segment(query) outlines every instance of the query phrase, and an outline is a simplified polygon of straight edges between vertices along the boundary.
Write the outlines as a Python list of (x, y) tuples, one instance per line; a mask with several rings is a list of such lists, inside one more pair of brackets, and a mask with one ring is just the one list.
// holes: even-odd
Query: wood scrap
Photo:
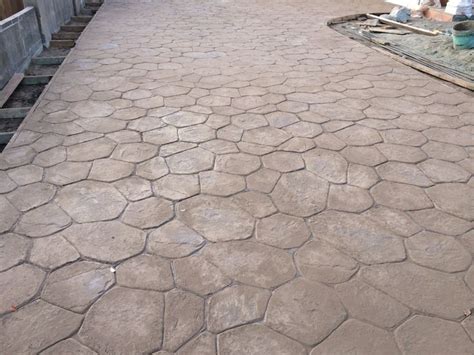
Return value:
[(437, 30), (433, 31), (428, 30), (401, 23), (391, 20), (380, 17), (375, 15), (369, 14), (367, 14), (367, 17), (374, 19), (378, 19), (380, 22), (385, 23), (401, 28), (417, 33), (430, 36), (436, 36), (440, 34), (442, 34), (442, 32)]
[(391, 29), (387, 28), (378, 27), (376, 28), (369, 28), (368, 31), (372, 33), (382, 33), (400, 35), (404, 35), (412, 33), (413, 32), (400, 30), (395, 29)]
[(22, 80), (23, 80), (24, 74), (20, 73), (15, 73), (9, 81), (5, 86), (0, 92), (0, 107), (4, 107), (3, 106), (8, 100), (11, 95), (15, 90)]
[(379, 25), (379, 20), (377, 19), (369, 19), (371, 20), (366, 20), (365, 23), (366, 25), (371, 27), (375, 27)]

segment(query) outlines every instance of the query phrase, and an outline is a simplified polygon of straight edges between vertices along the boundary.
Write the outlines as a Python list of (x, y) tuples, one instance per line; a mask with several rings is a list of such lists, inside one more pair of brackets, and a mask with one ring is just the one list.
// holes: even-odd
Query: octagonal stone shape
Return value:
[(344, 321), (346, 317), (346, 312), (337, 295), (331, 288), (319, 283), (313, 283), (301, 278), (299, 278), (281, 287), (274, 292), (269, 303), (265, 323), (275, 330), (301, 342), (307, 345), (314, 345), (326, 337)]
[(310, 236), (310, 232), (305, 224), (303, 219), (278, 213), (269, 217), (262, 219), (257, 223), (256, 232), (256, 238), (259, 242), (284, 249), (289, 248), (293, 248), (301, 246)]
[(116, 287), (106, 294), (91, 307), (79, 332), (79, 337), (84, 344), (101, 353), (149, 353), (161, 347), (162, 338), (164, 301), (162, 294), (158, 292)]
[(323, 149), (317, 148), (303, 154), (303, 158), (306, 164), (307, 169), (317, 175), (333, 183), (345, 183), (347, 179), (346, 177), (347, 173), (348, 163), (339, 153)]
[(35, 239), (29, 254), (29, 261), (34, 264), (47, 269), (55, 269), (66, 264), (76, 261), (80, 256), (74, 247), (62, 237), (61, 233), (57, 233), (49, 237), (39, 238)]
[(474, 307), (474, 297), (471, 290), (468, 288), (461, 278), (456, 275), (446, 273), (432, 270), (409, 262), (392, 263), (367, 267), (361, 270), (361, 276), (367, 283), (413, 309), (420, 312), (434, 315), (445, 319), (458, 320), (465, 317), (464, 312)]
[(110, 115), (115, 111), (114, 107), (109, 104), (105, 102), (97, 101), (92, 101), (83, 101), (76, 103), (72, 105), (71, 111), (79, 116), (84, 118), (105, 117)]
[(134, 202), (129, 205), (123, 214), (122, 219), (125, 223), (138, 228), (145, 229), (159, 226), (170, 220), (174, 215), (173, 206), (171, 202), (162, 198), (156, 197), (151, 197), (146, 199)]
[(210, 295), (227, 286), (233, 281), (221, 272), (217, 267), (201, 255), (198, 254), (187, 257), (178, 259), (173, 262), (174, 277), (178, 288), (188, 290), (198, 295), (205, 296)]
[(460, 324), (458, 323), (421, 315), (417, 315), (400, 326), (395, 332), (395, 336), (402, 351), (407, 354), (472, 354), (474, 348), (472, 342)]
[(228, 276), (242, 283), (252, 286), (267, 288), (275, 287), (284, 283), (293, 278), (296, 272), (291, 256), (286, 251), (251, 241), (229, 241), (231, 242), (210, 244), (204, 248), (204, 255), (211, 263), (215, 265)]
[(125, 261), (118, 266), (116, 272), (117, 283), (122, 286), (133, 288), (160, 291), (167, 291), (173, 288), (174, 284), (172, 272), (170, 264), (166, 259), (155, 256), (144, 254), (142, 254)]
[(305, 170), (294, 172), (283, 175), (277, 184), (271, 195), (274, 202), (281, 212), (301, 217), (307, 217), (315, 214), (321, 211), (326, 207), (326, 203), (329, 185), (327, 181)]
[(389, 332), (354, 319), (350, 319), (343, 324), (337, 329), (326, 339), (312, 350), (310, 355), (337, 354), (398, 354), (399, 350), (392, 336)]
[(21, 261), (26, 259), (29, 247), (31, 242), (26, 238), (16, 234), (10, 233), (7, 233), (0, 235), (0, 272), (8, 269), (20, 263)]
[(58, 194), (56, 198), (58, 205), (62, 208), (75, 220), (80, 223), (91, 222), (114, 219), (119, 216), (126, 206), (126, 199), (111, 185), (106, 183), (89, 181), (84, 181), (64, 187)]
[(90, 349), (84, 346), (80, 343), (72, 338), (67, 339), (59, 342), (54, 345), (41, 353), (43, 355), (69, 354), (86, 355), (96, 355), (96, 353)]
[(367, 264), (371, 264), (393, 262), (404, 260), (406, 256), (404, 246), (401, 238), (384, 228), (368, 217), (347, 213), (330, 211), (326, 211), (310, 219), (308, 222), (313, 234), (333, 245), (337, 248), (359, 261)]
[(177, 204), (177, 215), (178, 219), (199, 233), (205, 238), (213, 242), (234, 240), (245, 239), (250, 237), (253, 231), (254, 225), (254, 218), (248, 213), (232, 202), (224, 198), (214, 197), (204, 195), (200, 195)]
[(269, 290), (265, 290), (254, 287), (242, 285), (234, 285), (223, 290), (215, 294), (209, 299), (208, 308), (208, 329), (212, 332), (218, 333), (227, 329), (250, 322), (263, 317), (269, 299), (271, 294)]
[(149, 159), (157, 155), (158, 149), (155, 145), (147, 143), (125, 143), (117, 146), (112, 154), (112, 158), (123, 161), (133, 163), (139, 163)]
[(71, 219), (63, 210), (53, 203), (51, 203), (41, 206), (22, 215), (15, 228), (15, 232), (32, 237), (41, 237), (46, 236), (61, 230), (68, 226), (71, 221)]
[(246, 142), (265, 145), (270, 146), (277, 146), (283, 143), (291, 138), (291, 135), (285, 131), (280, 129), (268, 126), (257, 128), (245, 131), (242, 140)]
[(206, 150), (199, 148), (195, 148), (193, 149), (181, 152), (166, 158), (166, 161), (171, 172), (175, 174), (189, 174), (196, 173), (202, 171), (207, 170), (213, 167), (214, 161), (214, 155)]
[(1, 314), (11, 311), (11, 306), (20, 306), (24, 304), (34, 297), (40, 288), (46, 273), (39, 268), (29, 264), (24, 263), (1, 273), (0, 274), (0, 314)]
[(19, 211), (4, 197), (0, 195), (0, 214), (2, 217), (0, 220), (0, 233), (8, 231), (15, 223), (20, 215)]
[(382, 328), (390, 328), (395, 327), (405, 319), (409, 317), (410, 313), (409, 308), (400, 303), (391, 297), (362, 281), (360, 278), (354, 277), (349, 281), (335, 286), (335, 289), (341, 301), (351, 315), (355, 318), (363, 321), (367, 321)]
[(431, 232), (423, 231), (407, 239), (406, 246), (411, 259), (417, 264), (441, 271), (450, 272), (458, 272), (468, 269), (472, 263), (472, 255), (464, 248), (462, 244), (453, 237), (443, 235)]
[(145, 243), (146, 233), (138, 229), (126, 225), (117, 221), (112, 221), (108, 222), (99, 222), (83, 224), (77, 224), (70, 227), (62, 232), (63, 236), (78, 250), (81, 255), (106, 262), (116, 262), (138, 254), (142, 251)]
[(427, 193), (436, 206), (442, 210), (458, 217), (470, 220), (474, 219), (474, 209), (473, 205), (474, 197), (474, 188), (464, 184), (456, 183), (447, 183), (443, 184), (439, 184), (431, 188), (427, 189)]
[(167, 293), (165, 297), (164, 331), (163, 340), (163, 348), (167, 350), (175, 351), (196, 334), (197, 334), (202, 327), (204, 322), (204, 300), (198, 296), (186, 291), (176, 289)]
[(109, 265), (92, 262), (82, 261), (71, 264), (52, 272), (48, 277), (42, 293), (42, 299), (51, 303), (76, 312), (84, 312), (90, 304), (91, 304), (113, 285), (114, 281), (114, 275), (109, 271)]
[(169, 258), (181, 258), (189, 255), (201, 247), (205, 240), (197, 233), (193, 230), (189, 228), (181, 222), (176, 219), (152, 231), (149, 236), (147, 247), (150, 253), (160, 255)]
[(302, 247), (298, 249), (295, 255), (295, 262), (303, 276), (309, 280), (333, 284), (345, 282), (351, 278), (358, 270), (358, 264), (355, 260), (334, 248), (328, 243), (322, 242), (319, 238), (308, 242)]
[(308, 353), (303, 346), (297, 342), (274, 331), (267, 327), (260, 324), (250, 324), (236, 328), (231, 329), (219, 335), (218, 342), (219, 354), (224, 355), (260, 354), (297, 355), (304, 355)]
[(12, 354), (37, 354), (42, 350), (71, 335), (80, 327), (83, 317), (80, 315), (50, 304), (41, 300), (37, 300), (21, 308), (16, 312), (12, 312), (4, 316), (0, 325), (0, 352)]

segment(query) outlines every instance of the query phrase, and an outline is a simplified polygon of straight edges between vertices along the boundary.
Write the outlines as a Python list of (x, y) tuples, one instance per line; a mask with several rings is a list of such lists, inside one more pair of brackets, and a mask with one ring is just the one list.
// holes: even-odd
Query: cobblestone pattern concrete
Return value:
[(250, 354), (473, 354), (474, 309), (473, 158), (474, 96), (419, 73), (326, 28), (324, 21), (334, 16), (376, 8), (375, 1), (316, 2), (312, 1), (107, 1), (38, 106), (0, 158), (0, 353), (5, 354)]

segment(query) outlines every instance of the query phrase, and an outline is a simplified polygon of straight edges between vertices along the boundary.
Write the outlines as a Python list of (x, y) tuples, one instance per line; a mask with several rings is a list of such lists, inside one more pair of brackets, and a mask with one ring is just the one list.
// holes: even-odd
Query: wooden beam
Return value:
[(23, 79), (22, 84), (27, 85), (31, 85), (46, 84), (51, 80), (53, 76), (49, 75), (41, 75), (37, 76), (25, 76)]
[(85, 29), (86, 25), (62, 25), (60, 28), (61, 31), (70, 32), (81, 32)]
[(394, 29), (390, 29), (377, 27), (372, 27), (374, 28), (368, 28), (368, 31), (372, 33), (384, 33), (388, 34), (405, 35), (411, 33), (410, 31), (406, 31)]
[(0, 119), (7, 118), (25, 118), (31, 108), (32, 107), (22, 107), (18, 108), (6, 108), (0, 109)]
[(90, 22), (90, 21), (92, 18), (92, 16), (87, 16), (82, 15), (78, 16), (74, 16), (72, 17), (72, 21), (86, 23)]
[(65, 57), (62, 57), (59, 56), (55, 57), (36, 57), (32, 58), (32, 64), (41, 65), (58, 65), (62, 63), (64, 61)]
[(428, 30), (420, 28), (405, 24), (400, 23), (396, 21), (389, 20), (382, 17), (370, 14), (365, 15), (370, 18), (379, 20), (381, 22), (389, 24), (394, 26), (397, 27), (409, 30), (412, 32), (430, 36), (436, 36), (440, 34), (442, 34), (442, 32), (437, 30), (433, 31)]
[(60, 31), (62, 32), (54, 33), (52, 35), (52, 39), (55, 40), (74, 40), (78, 39), (81, 33), (79, 32), (64, 32)]
[(51, 40), (50, 42), (50, 46), (54, 48), (70, 48), (74, 47), (75, 43), (75, 41), (73, 40)]
[(22, 80), (25, 74), (21, 73), (15, 73), (9, 81), (5, 86), (0, 92), (0, 107), (4, 107), (3, 106), (8, 100), (11, 95), (15, 90)]

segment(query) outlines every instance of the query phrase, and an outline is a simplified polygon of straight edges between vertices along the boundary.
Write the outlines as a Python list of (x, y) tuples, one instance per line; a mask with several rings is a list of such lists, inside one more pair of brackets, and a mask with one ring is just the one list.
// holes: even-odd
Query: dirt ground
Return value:
[[(433, 36), (429, 36), (413, 33), (402, 35), (391, 34), (373, 33), (374, 37), (384, 42), (389, 42), (391, 46), (404, 50), (408, 50), (418, 55), (445, 66), (462, 72), (472, 76), (474, 72), (474, 50), (457, 50), (453, 48), (452, 39), (450, 35), (454, 23), (431, 21), (424, 19), (412, 19), (409, 24), (413, 26), (433, 30), (439, 30), (445, 33), (444, 35)], [(359, 31), (361, 27), (353, 22), (349, 22), (336, 25), (335, 28), (342, 28), (351, 31)]]
[(37, 85), (19, 85), (12, 95), (10, 97), (3, 107), (5, 108), (28, 107), (33, 106), (37, 99), (41, 94), (46, 84), (39, 84)]

